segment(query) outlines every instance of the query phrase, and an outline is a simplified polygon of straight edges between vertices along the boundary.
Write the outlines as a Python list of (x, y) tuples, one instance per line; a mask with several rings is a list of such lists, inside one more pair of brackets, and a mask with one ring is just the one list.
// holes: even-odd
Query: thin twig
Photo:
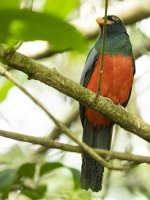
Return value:
[(8, 66), (1, 63), (0, 64), (0, 74), (4, 76), (12, 82), (25, 94), (37, 105), (47, 114), (50, 119), (52, 119), (52, 115), (51, 114), (43, 104), (36, 98), (30, 94), (31, 93), (27, 91), (20, 83), (10, 72), (6, 70), (8, 67)]
[(92, 148), (91, 148), (87, 145), (84, 143), (80, 141), (74, 136), (75, 134), (67, 127), (58, 120), (46, 109), (44, 105), (29, 93), (12, 75), (12, 74), (5, 69), (5, 65), (1, 64), (0, 67), (0, 74), (4, 76), (14, 83), (14, 84), (34, 102), (49, 116), (49, 118), (53, 120), (53, 121), (56, 125), (61, 131), (75, 142), (87, 153), (92, 157), (98, 161), (101, 164), (106, 167), (110, 167), (109, 166), (106, 160), (104, 159), (99, 155), (95, 152), (94, 152)]
[(100, 58), (100, 70), (98, 82), (97, 97), (100, 93), (100, 90), (102, 78), (104, 65), (104, 59), (105, 49), (106, 35), (107, 23), (106, 25), (107, 21), (107, 14), (108, 4), (108, 0), (105, 0), (105, 11), (104, 22), (103, 26), (102, 39), (102, 44)]
[[(79, 115), (79, 111), (78, 104), (74, 102), (71, 109), (63, 119), (62, 123), (66, 125), (68, 127), (70, 127), (71, 123), (75, 121), (78, 117)], [(60, 130), (56, 125), (53, 130), (51, 132), (47, 137), (48, 141), (50, 139), (55, 140), (59, 138), (60, 134)], [(43, 146), (42, 146), (36, 151), (35, 156), (38, 156), (39, 158), (39, 154), (43, 154), (44, 153), (49, 149)]]
[(23, 41), (22, 40), (18, 40), (14, 46), (13, 45), (12, 51), (14, 52), (20, 48), (23, 43)]
[(82, 150), (87, 153), (99, 163), (105, 167), (110, 168), (108, 169), (123, 170), (127, 167), (123, 166), (113, 166), (111, 165), (103, 158), (96, 152), (86, 144), (77, 139), (74, 135), (75, 135), (68, 127), (63, 124), (58, 120), (46, 109), (44, 105), (43, 105), (24, 88), (12, 75), (12, 74), (5, 69), (5, 65), (1, 64), (0, 67), (0, 74), (4, 76), (14, 83), (19, 89), (23, 92), (31, 99), (41, 108), (45, 111), (45, 112), (53, 121), (60, 130), (66, 135), (70, 138), (82, 148), (80, 149), (84, 149)]
[(62, 131), (63, 129), (64, 134), (68, 136), (70, 138), (76, 143), (87, 153), (101, 164), (106, 167), (110, 167), (108, 166), (108, 162), (100, 156), (95, 152), (94, 151), (93, 149), (89, 147), (86, 143), (82, 142), (76, 138), (74, 133), (71, 132), (68, 128), (61, 124), (60, 123), (61, 129)]
[[(30, 136), (27, 134), (22, 134), (8, 131), (0, 130), (0, 136), (12, 139), (19, 141), (26, 142), (30, 143), (44, 146), (48, 148), (52, 148), (61, 150), (69, 152), (81, 153), (85, 152), (84, 151), (81, 147), (73, 145), (61, 143), (50, 139), (48, 140), (47, 141), (47, 137), (40, 137)], [(134, 162), (137, 164), (146, 163), (150, 164), (150, 157), (146, 156), (137, 155), (133, 154), (125, 153), (118, 152), (105, 150), (101, 149), (94, 149), (95, 153), (96, 152), (104, 158), (108, 160), (118, 159), (119, 160), (125, 160), (129, 161)]]

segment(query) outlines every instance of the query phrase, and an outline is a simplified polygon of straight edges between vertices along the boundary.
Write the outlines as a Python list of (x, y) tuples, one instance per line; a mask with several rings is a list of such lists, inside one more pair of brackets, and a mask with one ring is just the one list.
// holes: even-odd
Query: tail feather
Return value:
[[(101, 190), (102, 188), (102, 179), (103, 177), (104, 167), (97, 162), (97, 161), (92, 158), (87, 154), (83, 154), (82, 159), (81, 178), (81, 188), (88, 190), (90, 188), (92, 191), (97, 192)], [(83, 135), (83, 141), (88, 145), (93, 148), (110, 149), (112, 134), (112, 129), (113, 125), (99, 128), (91, 126), (88, 122), (89, 121), (85, 121)]]

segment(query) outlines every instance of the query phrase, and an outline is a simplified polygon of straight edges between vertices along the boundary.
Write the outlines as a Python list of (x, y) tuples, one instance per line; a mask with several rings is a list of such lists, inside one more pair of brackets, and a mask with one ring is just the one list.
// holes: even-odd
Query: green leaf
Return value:
[(81, 35), (73, 26), (59, 18), (55, 16), (43, 13), (31, 12), (33, 11), (25, 10), (10, 10), (6, 9), (8, 10), (1, 10), (0, 13), (0, 30), (4, 30), (0, 32), (0, 42), (3, 43), (12, 43), (12, 41), (19, 40), (29, 41), (38, 40), (45, 40), (49, 42), (52, 46), (54, 48), (60, 50), (74, 50), (85, 49), (86, 46), (84, 38)]
[(36, 200), (41, 198), (41, 195), (40, 197), (38, 193), (36, 193), (36, 191), (28, 189), (23, 189), (22, 188), (21, 193), (29, 197), (33, 200)]
[(18, 176), (21, 177), (27, 177), (32, 179), (35, 173), (35, 167), (36, 169), (35, 163), (26, 163), (22, 165), (18, 170)]
[(35, 192), (39, 194), (39, 196), (43, 197), (45, 194), (47, 190), (47, 185), (39, 185), (35, 190)]
[(55, 0), (56, 1), (52, 0), (47, 0), (44, 6), (44, 10), (42, 11), (49, 13), (51, 13), (60, 17), (64, 17), (63, 18), (67, 16), (78, 4), (79, 6), (80, 0)]
[(21, 186), (22, 190), (21, 189), (22, 194), (23, 194), (29, 197), (33, 200), (42, 199), (40, 198), (44, 197), (47, 190), (47, 185), (40, 185), (37, 187), (32, 189), (32, 188), (27, 187), (23, 185)]
[(4, 99), (5, 100), (6, 97), (9, 91), (14, 85), (11, 81), (7, 80), (3, 80), (5, 81), (2, 80), (2, 82), (0, 85), (0, 101), (1, 103)]
[(4, 193), (8, 193), (12, 184), (16, 178), (16, 171), (15, 171), (11, 169), (6, 169), (8, 170), (1, 171), (0, 174), (0, 192)]
[(40, 171), (40, 176), (44, 175), (45, 174), (50, 172), (51, 171), (61, 167), (64, 167), (64, 165), (60, 163), (54, 162), (56, 163), (44, 163), (41, 168)]
[(0, 0), (0, 9), (3, 8), (19, 8), (20, 4), (20, 0)]
[(74, 189), (76, 189), (80, 187), (80, 171), (76, 169), (73, 168), (69, 168), (72, 173), (74, 184)]
[(68, 167), (60, 163), (56, 162), (54, 163), (44, 163), (41, 167), (40, 172), (40, 176), (41, 176), (52, 171), (53, 170), (63, 167), (64, 167), (70, 170), (72, 174), (74, 183), (74, 189), (76, 189), (80, 187), (80, 171), (76, 169)]

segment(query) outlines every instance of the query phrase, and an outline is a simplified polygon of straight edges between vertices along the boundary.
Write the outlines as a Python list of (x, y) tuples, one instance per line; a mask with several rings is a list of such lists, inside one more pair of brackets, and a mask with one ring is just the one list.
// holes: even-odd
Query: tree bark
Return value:
[(150, 142), (150, 125), (146, 123), (137, 117), (128, 112), (122, 107), (118, 105), (112, 104), (114, 103), (110, 100), (101, 96), (97, 97), (96, 98), (96, 94), (83, 87), (58, 73), (55, 68), (51, 69), (38, 62), (37, 62), (30, 58), (19, 53), (11, 52), (11, 53), (6, 49), (5, 49), (3, 45), (0, 45), (0, 57), (10, 66), (25, 73), (29, 76), (29, 79), (33, 79), (38, 80), (48, 85), (69, 96), (80, 102), (82, 105), (87, 106), (91, 108), (100, 113), (109, 119), (120, 125), (123, 128), (128, 131), (133, 133), (147, 141)]

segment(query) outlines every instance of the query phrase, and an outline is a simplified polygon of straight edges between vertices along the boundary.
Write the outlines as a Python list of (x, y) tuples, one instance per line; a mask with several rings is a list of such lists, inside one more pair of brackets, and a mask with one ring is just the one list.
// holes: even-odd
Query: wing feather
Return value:
[[(99, 54), (95, 48), (93, 47), (90, 51), (88, 55), (86, 60), (84, 69), (82, 73), (81, 79), (80, 80), (80, 84), (85, 87), (86, 87), (88, 83), (93, 72), (96, 65), (97, 59), (98, 61), (98, 56)], [(84, 105), (83, 107), (80, 103), (80, 116), (82, 124), (83, 126), (84, 122)]]

